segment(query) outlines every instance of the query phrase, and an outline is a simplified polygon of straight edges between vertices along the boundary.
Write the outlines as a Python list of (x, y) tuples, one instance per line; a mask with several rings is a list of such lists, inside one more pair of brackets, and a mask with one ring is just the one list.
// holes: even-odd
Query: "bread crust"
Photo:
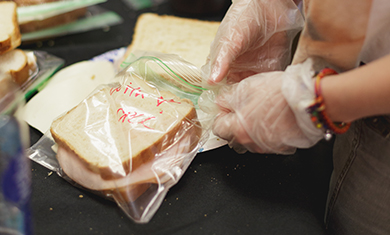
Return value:
[[(129, 174), (132, 170), (136, 170), (139, 166), (145, 163), (153, 160), (157, 154), (163, 151), (167, 148), (174, 143), (176, 133), (180, 131), (183, 127), (183, 123), (179, 122), (172, 128), (163, 136), (151, 146), (141, 151), (139, 155), (130, 157), (127, 161), (122, 162), (122, 166), (126, 174)], [(84, 166), (92, 172), (99, 174), (103, 179), (108, 180), (116, 179), (124, 177), (122, 174), (116, 173), (109, 167), (101, 167), (94, 165), (90, 164), (87, 160), (83, 158), (79, 152), (65, 140), (53, 130), (53, 124), (50, 129), (52, 136), (56, 143), (72, 152), (81, 162)], [(183, 122), (191, 128), (195, 128), (195, 134), (198, 140), (199, 140), (202, 131), (200, 125), (200, 124), (197, 120), (197, 116), (196, 111), (194, 107), (192, 107), (191, 111), (183, 118)], [(193, 105), (191, 101), (182, 98), (181, 102), (186, 102), (189, 104)], [(54, 121), (59, 123), (65, 115)], [(73, 110), (78, 107), (74, 107), (73, 109), (67, 112), (67, 114), (73, 111)]]
[(11, 48), (12, 50), (11, 45), (11, 38), (8, 38), (4, 40), (5, 41), (0, 42), (0, 54), (1, 54), (8, 52)]
[(11, 70), (10, 73), (11, 75), (14, 79), (16, 83), (20, 86), (21, 86), (28, 80), (30, 72), (30, 67), (28, 63), (26, 63), (21, 70), (15, 71)]
[(31, 66), (28, 61), (27, 54), (26, 56), (25, 52), (19, 49), (16, 49), (13, 51), (21, 53), (24, 57), (24, 59), (25, 63), (22, 65), (20, 69), (16, 70), (10, 70), (9, 72), (13, 78), (16, 83), (20, 86), (21, 86), (26, 82), (29, 77), (30, 70)]

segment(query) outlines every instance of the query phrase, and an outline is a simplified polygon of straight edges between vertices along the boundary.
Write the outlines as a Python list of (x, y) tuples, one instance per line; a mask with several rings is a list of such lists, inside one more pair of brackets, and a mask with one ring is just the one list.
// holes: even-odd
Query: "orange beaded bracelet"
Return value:
[(318, 73), (315, 78), (315, 83), (314, 87), (315, 91), (315, 98), (312, 105), (311, 105), (305, 110), (311, 115), (311, 121), (315, 124), (316, 128), (325, 130), (325, 139), (330, 139), (332, 134), (342, 134), (346, 132), (352, 123), (336, 122), (331, 121), (325, 111), (325, 106), (323, 97), (321, 91), (320, 81), (324, 76), (336, 74), (338, 73), (334, 70), (329, 68), (325, 68)]

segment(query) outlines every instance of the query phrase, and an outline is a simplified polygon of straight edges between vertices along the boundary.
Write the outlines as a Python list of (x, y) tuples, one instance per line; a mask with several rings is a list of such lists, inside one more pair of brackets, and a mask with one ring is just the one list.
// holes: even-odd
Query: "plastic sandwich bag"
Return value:
[(107, 1), (108, 0), (64, 0), (34, 5), (24, 6), (19, 6), (17, 10), (18, 16), (18, 21), (22, 35), (22, 41), (23, 43), (46, 39), (71, 34), (84, 32), (100, 28), (109, 29), (110, 26), (116, 25), (122, 23), (123, 19), (116, 13), (108, 10), (98, 5)]
[(196, 81), (200, 72), (196, 67), (177, 56), (149, 52), (138, 55), (133, 55), (122, 64), (124, 68), (118, 73), (112, 83), (100, 85), (77, 106), (55, 119), (51, 126), (51, 131), (44, 134), (42, 138), (27, 151), (31, 159), (54, 171), (74, 185), (93, 192), (115, 201), (132, 220), (138, 223), (147, 223), (156, 212), (169, 189), (177, 183), (196, 155), (209, 139), (212, 117), (197, 107), (197, 100), (201, 97), (203, 90)]
[(58, 1), (52, 2), (33, 5), (23, 6), (19, 6), (17, 10), (18, 16), (18, 22), (22, 24), (28, 22), (39, 20), (47, 19), (54, 16), (73, 11), (79, 9), (87, 7), (93, 5), (101, 3), (106, 2), (106, 0), (71, 0), (69, 1)]
[[(23, 71), (18, 76), (12, 75), (15, 81), (19, 86), (20, 91), (24, 96), (26, 100), (30, 99), (31, 97), (42, 89), (55, 72), (59, 70), (64, 64), (64, 60), (60, 58), (50, 54), (44, 51), (34, 50), (23, 50), (17, 49), (24, 52), (23, 53), (27, 58), (25, 63), (23, 66)], [(5, 73), (9, 75), (12, 74), (12, 70)]]
[(22, 83), (21, 89), (25, 96), (26, 100), (31, 98), (31, 97), (42, 89), (53, 75), (63, 66), (65, 62), (63, 59), (48, 53), (44, 51), (35, 50), (31, 51), (26, 50), (25, 53), (34, 64), (31, 69), (29, 77), (23, 85)]

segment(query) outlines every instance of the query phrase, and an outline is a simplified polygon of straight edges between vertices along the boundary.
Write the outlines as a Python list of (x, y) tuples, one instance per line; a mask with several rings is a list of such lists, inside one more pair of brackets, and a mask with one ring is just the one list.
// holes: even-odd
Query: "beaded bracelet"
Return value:
[(312, 105), (311, 105), (305, 110), (311, 115), (311, 121), (315, 124), (316, 128), (325, 130), (325, 139), (329, 140), (333, 134), (342, 134), (346, 132), (352, 123), (336, 122), (331, 121), (325, 111), (325, 106), (323, 97), (321, 91), (320, 81), (324, 76), (336, 74), (338, 73), (334, 70), (329, 68), (325, 68), (318, 73), (315, 78), (315, 83), (314, 87), (315, 91), (315, 98)]

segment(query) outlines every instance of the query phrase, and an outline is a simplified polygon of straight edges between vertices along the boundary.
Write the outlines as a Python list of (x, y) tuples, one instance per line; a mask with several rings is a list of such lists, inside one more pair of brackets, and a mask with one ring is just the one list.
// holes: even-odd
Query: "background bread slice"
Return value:
[(0, 73), (9, 74), (10, 74), (16, 83), (20, 86), (21, 86), (26, 82), (30, 75), (30, 70), (34, 66), (32, 62), (28, 60), (28, 58), (24, 51), (19, 49), (15, 49), (0, 55)]
[(14, 2), (10, 1), (0, 1), (0, 54), (5, 53), (17, 47), (21, 44), (21, 37), (17, 20), (17, 6)]
[[(100, 174), (102, 178), (108, 180), (123, 177), (144, 163), (150, 161), (159, 153), (173, 144), (192, 124), (191, 120), (196, 120), (196, 111), (191, 101), (179, 98), (168, 92), (158, 91), (148, 85), (141, 79), (135, 79), (123, 87), (105, 87), (100, 89), (66, 114), (55, 120), (51, 127), (51, 133), (55, 142), (73, 152), (90, 171)], [(93, 107), (95, 103), (100, 105), (97, 107)], [(128, 86), (136, 88), (142, 89), (132, 89)], [(135, 109), (139, 114), (134, 114)]]
[(187, 61), (190, 62), (199, 68), (205, 64), (210, 49), (210, 45), (214, 38), (221, 22), (204, 21), (165, 15), (159, 15), (152, 13), (143, 13), (138, 19), (135, 28), (133, 39), (126, 52), (125, 59), (132, 52), (137, 50), (150, 51), (154, 51), (171, 54), (177, 54)]

